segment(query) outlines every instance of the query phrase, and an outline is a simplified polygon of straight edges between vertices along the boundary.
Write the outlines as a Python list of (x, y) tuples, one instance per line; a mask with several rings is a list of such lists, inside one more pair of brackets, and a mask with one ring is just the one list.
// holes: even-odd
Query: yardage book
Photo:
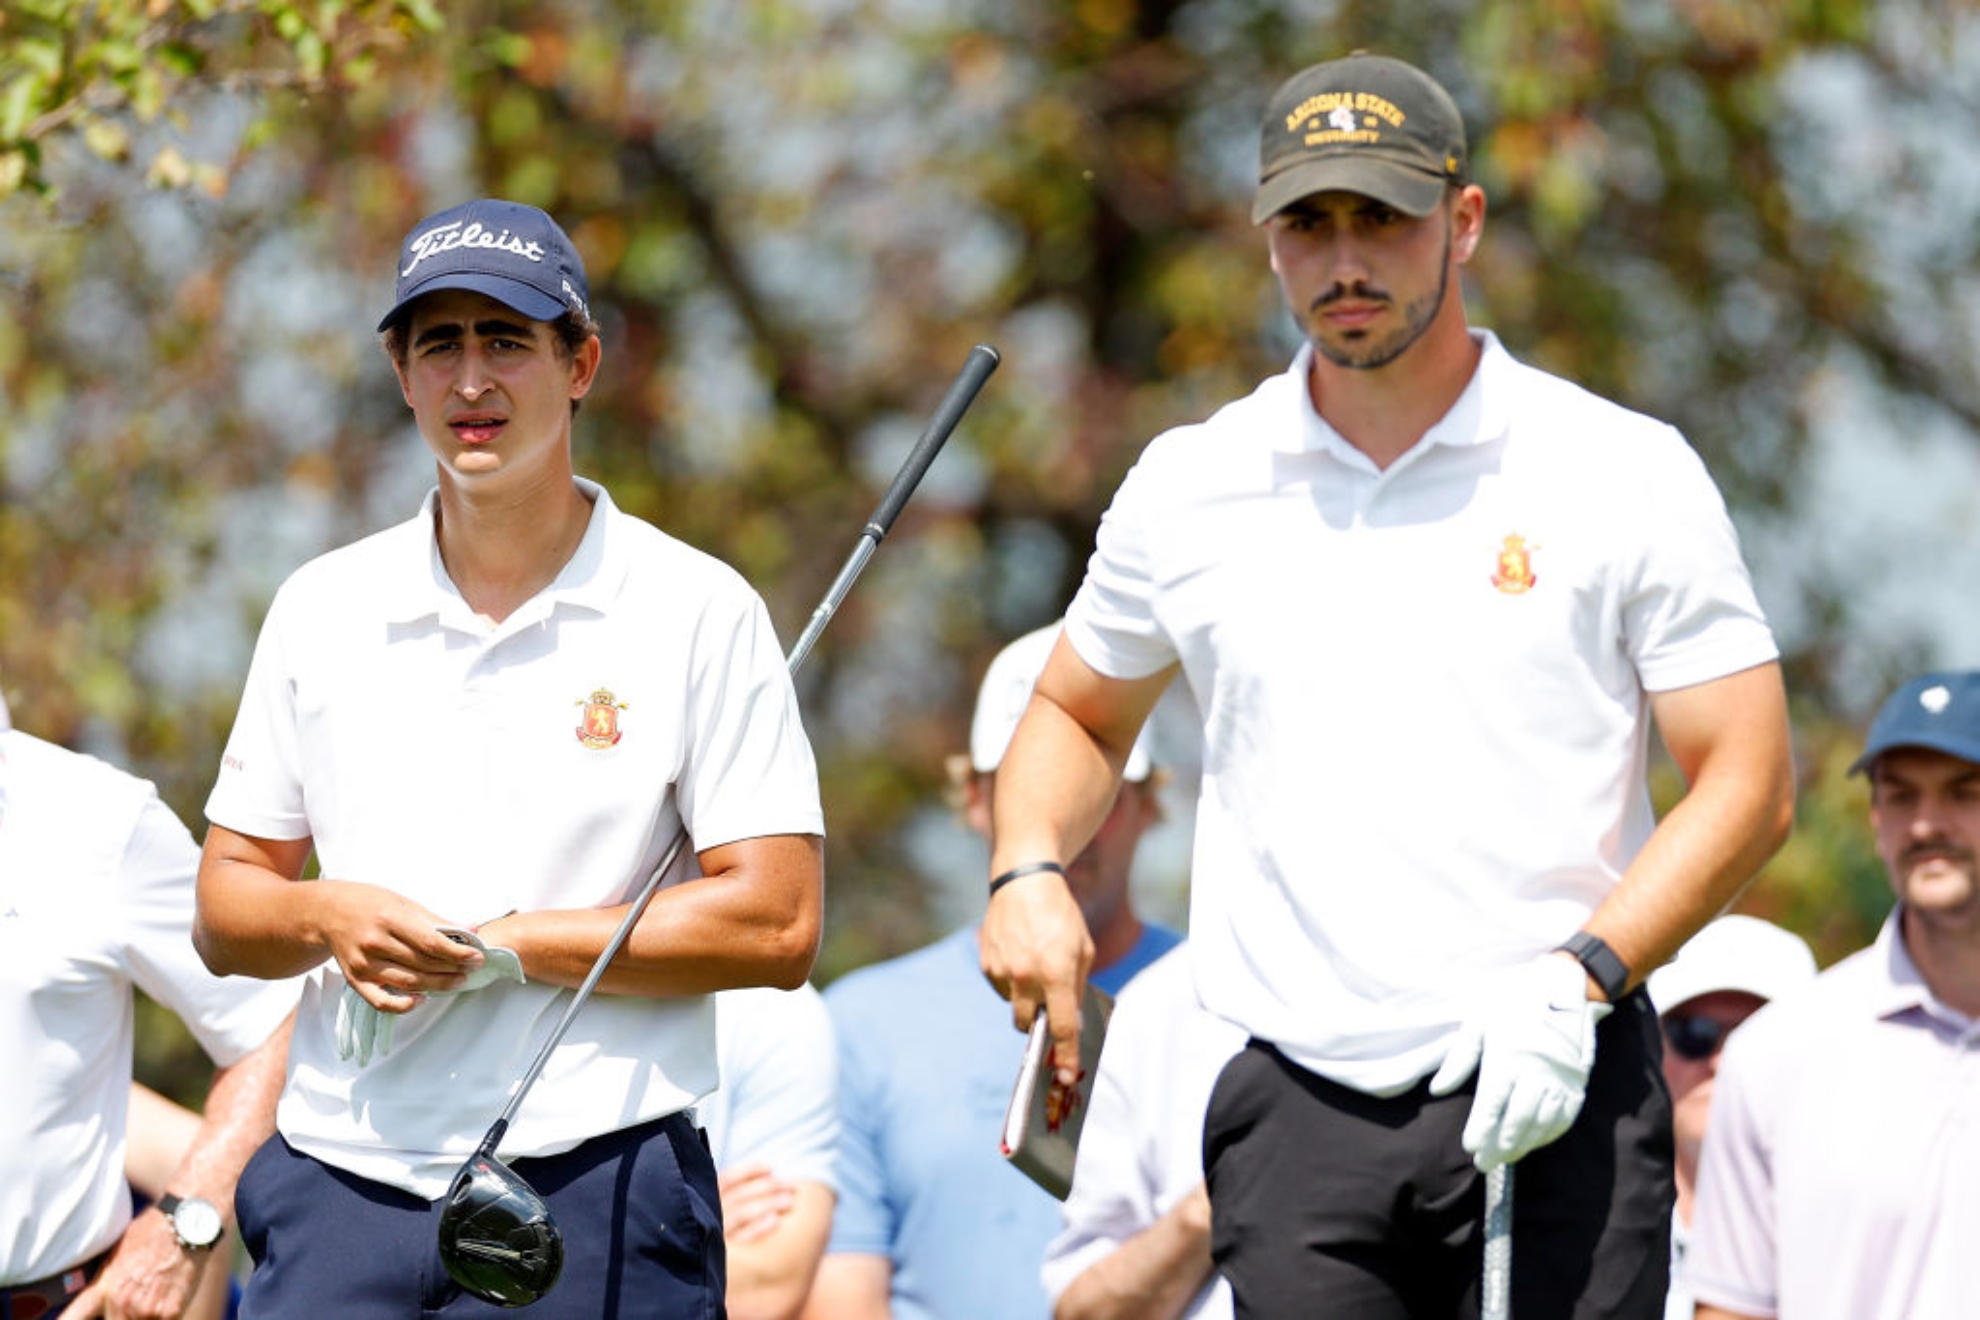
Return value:
[(1003, 1127), (1001, 1148), (1013, 1165), (1062, 1201), (1070, 1191), (1077, 1145), (1094, 1082), (1099, 1056), (1113, 1005), (1112, 997), (1088, 982), (1081, 1003), (1080, 1056), (1078, 1077), (1071, 1089), (1058, 1085), (1049, 1062), (1050, 1039), (1043, 1011), (1035, 1018)]

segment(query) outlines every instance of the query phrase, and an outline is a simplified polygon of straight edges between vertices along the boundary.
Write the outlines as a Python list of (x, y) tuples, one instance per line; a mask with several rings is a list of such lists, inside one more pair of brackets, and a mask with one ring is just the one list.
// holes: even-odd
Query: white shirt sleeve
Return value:
[(1085, 578), (1066, 614), (1065, 633), (1077, 652), (1099, 672), (1117, 678), (1139, 678), (1153, 673), (1176, 660), (1176, 652), (1156, 615), (1157, 586), (1155, 582), (1146, 543), (1150, 506), (1161, 486), (1151, 455), (1162, 442), (1160, 437), (1126, 477), (1103, 515)]
[(298, 1001), (302, 979), (264, 981), (246, 977), (218, 977), (209, 972), (190, 941), (194, 911), (194, 883), (201, 850), (177, 816), (153, 793), (144, 800), (125, 845), (119, 876), (122, 902), (113, 917), (123, 923), (131, 978), (144, 992), (177, 1015), (216, 1064), (229, 1066), (263, 1043)]

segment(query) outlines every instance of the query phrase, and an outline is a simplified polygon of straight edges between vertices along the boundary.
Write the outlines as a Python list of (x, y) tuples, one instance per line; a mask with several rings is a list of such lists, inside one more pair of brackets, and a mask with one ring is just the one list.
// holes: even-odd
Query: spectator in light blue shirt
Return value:
[[(972, 1316), (1033, 1320), (1052, 1313), (1038, 1273), (1047, 1245), (1060, 1226), (1060, 1204), (1001, 1157), (999, 1136), (1024, 1047), (1006, 1004), (981, 973), (977, 927), (972, 925), (920, 950), (843, 976), (825, 990), (840, 1049), (840, 1194), (830, 1242), (805, 1314), (809, 1320), (946, 1320)], [(1144, 742), (1130, 754), (1120, 795), (1093, 843), (1067, 869), (1095, 945), (1092, 982), (1110, 994), (1178, 943), (1178, 933), (1140, 920), (1129, 896), (1129, 873), (1141, 834), (1159, 819), (1158, 783)], [(1056, 623), (1012, 642), (992, 663), (979, 692), (967, 769), (958, 776), (963, 809), (972, 827), (988, 837), (990, 783), (1060, 626)]]

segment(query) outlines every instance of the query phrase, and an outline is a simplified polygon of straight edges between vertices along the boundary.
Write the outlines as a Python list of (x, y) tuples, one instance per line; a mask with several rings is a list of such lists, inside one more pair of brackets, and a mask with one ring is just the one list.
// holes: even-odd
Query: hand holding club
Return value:
[(1515, 1160), (1563, 1135), (1579, 1114), (1596, 1049), (1595, 1027), (1611, 1010), (1611, 1005), (1587, 998), (1587, 975), (1580, 963), (1561, 953), (1547, 953), (1514, 968), (1485, 989), (1430, 1085), (1432, 1095), (1451, 1095), (1476, 1071), (1478, 1079), (1474, 1101), (1461, 1141), (1481, 1172)]

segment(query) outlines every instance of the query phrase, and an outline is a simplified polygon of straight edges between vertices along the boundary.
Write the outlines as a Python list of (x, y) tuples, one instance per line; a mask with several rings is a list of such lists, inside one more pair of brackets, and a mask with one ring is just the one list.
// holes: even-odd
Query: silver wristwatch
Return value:
[(182, 1198), (167, 1192), (156, 1203), (157, 1208), (166, 1215), (181, 1246), (192, 1251), (206, 1250), (214, 1246), (222, 1236), (224, 1221), (218, 1209), (210, 1202), (197, 1197)]

